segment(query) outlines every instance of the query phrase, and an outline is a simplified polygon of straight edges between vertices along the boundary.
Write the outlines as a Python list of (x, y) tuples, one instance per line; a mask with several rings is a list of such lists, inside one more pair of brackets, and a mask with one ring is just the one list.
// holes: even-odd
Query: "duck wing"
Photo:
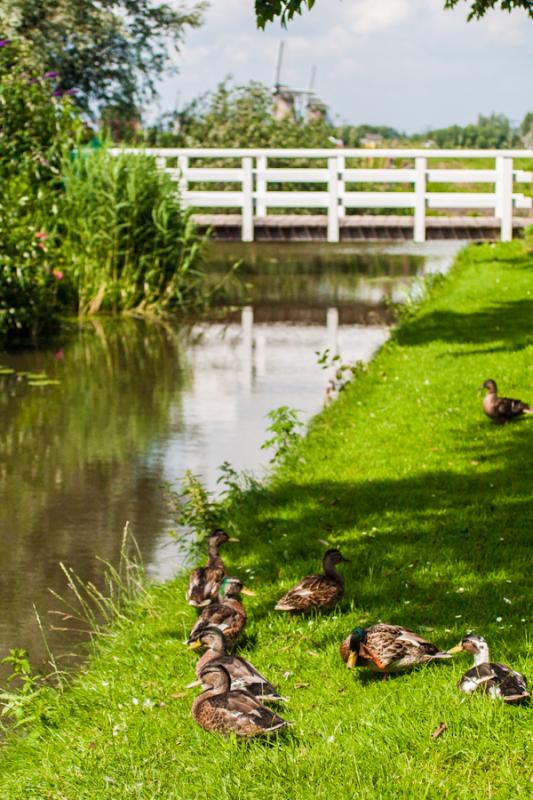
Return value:
[(525, 413), (532, 413), (533, 409), (528, 404), (516, 399), (504, 397), (497, 397), (494, 403), (494, 408), (497, 416), (503, 419), (511, 419), (520, 416)]
[(223, 633), (225, 638), (229, 641), (237, 637), (243, 628), (246, 622), (246, 614), (243, 607), (240, 604), (236, 605), (234, 600), (230, 605), (229, 601), (226, 603), (214, 603), (204, 608), (200, 616), (191, 631), (190, 638), (196, 636), (199, 632), (207, 627), (212, 626), (218, 627)]
[(253, 665), (242, 657), (236, 656), (223, 656), (216, 659), (211, 663), (220, 664), (229, 672), (231, 679), (231, 690), (245, 690), (258, 699), (280, 701), (284, 699), (278, 693), (269, 681), (257, 671)]
[(525, 676), (500, 663), (485, 663), (473, 667), (465, 672), (458, 683), (458, 688), (465, 693), (470, 693), (481, 690), (493, 697), (501, 698), (505, 701), (511, 703), (524, 701), (530, 696), (527, 687), (527, 682)]
[(315, 607), (328, 608), (342, 597), (343, 589), (342, 584), (325, 575), (310, 575), (305, 577), (282, 597), (275, 606), (275, 610), (286, 611), (296, 611), (303, 612)]
[(197, 568), (190, 573), (187, 597), (188, 604), (197, 607), (204, 607), (215, 601), (218, 595), (221, 583), (224, 578), (225, 574), (224, 568), (219, 566), (208, 566)]
[(240, 735), (250, 736), (278, 731), (287, 726), (287, 722), (277, 714), (262, 704), (253, 695), (246, 691), (236, 691), (232, 690), (222, 698), (225, 707), (232, 717), (234, 722), (233, 730)]
[(384, 624), (377, 624), (367, 629), (365, 639), (361, 644), (359, 654), (362, 658), (372, 661), (380, 669), (404, 669), (414, 665), (424, 663), (435, 658), (451, 658), (449, 654), (439, 652), (438, 647), (416, 633), (404, 627)]

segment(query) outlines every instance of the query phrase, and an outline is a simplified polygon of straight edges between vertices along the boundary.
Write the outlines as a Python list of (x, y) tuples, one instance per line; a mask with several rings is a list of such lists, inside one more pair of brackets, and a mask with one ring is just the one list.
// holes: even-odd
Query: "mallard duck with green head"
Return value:
[(225, 567), (219, 552), (220, 547), (227, 542), (238, 542), (237, 538), (231, 537), (223, 530), (219, 528), (212, 531), (208, 538), (208, 562), (206, 566), (194, 569), (190, 574), (187, 595), (188, 604), (195, 607), (202, 608), (217, 600), (220, 586), (225, 576)]
[(306, 612), (313, 609), (322, 610), (330, 609), (341, 600), (344, 590), (343, 578), (335, 567), (341, 563), (351, 563), (335, 547), (326, 551), (323, 560), (324, 574), (313, 574), (305, 577), (282, 597), (275, 606), (275, 610), (293, 612)]
[(467, 694), (471, 694), (477, 691), (483, 692), (493, 699), (500, 699), (508, 703), (522, 703), (527, 701), (530, 697), (525, 676), (504, 664), (490, 661), (490, 655), (487, 641), (481, 636), (472, 632), (466, 635), (457, 646), (452, 648), (447, 652), (454, 654), (463, 651), (469, 652), (473, 655), (474, 666), (463, 674), (457, 685), (459, 690)]
[(418, 666), (430, 663), (436, 660), (450, 659), (450, 653), (439, 651), (439, 648), (414, 632), (402, 626), (380, 623), (365, 628), (356, 626), (340, 646), (340, 653), (348, 668), (359, 667), (367, 668), (384, 675), (409, 670)]
[(247, 618), (245, 609), (240, 598), (240, 594), (255, 595), (251, 590), (245, 589), (240, 579), (232, 577), (225, 577), (220, 585), (218, 601), (205, 607), (191, 631), (189, 639), (196, 637), (199, 632), (210, 626), (214, 626), (220, 629), (227, 644), (235, 642), (245, 627)]
[(218, 627), (210, 626), (200, 631), (189, 639), (188, 644), (189, 648), (196, 650), (203, 648), (206, 650), (200, 657), (196, 665), (196, 676), (199, 681), (204, 669), (209, 665), (222, 665), (229, 674), (231, 679), (231, 690), (245, 690), (262, 701), (282, 701), (286, 698), (281, 697), (269, 681), (260, 674), (250, 662), (237, 655), (228, 655), (226, 651), (226, 645), (222, 631)]
[(220, 664), (208, 664), (203, 670), (200, 676), (204, 690), (195, 700), (192, 707), (192, 715), (196, 722), (207, 731), (228, 735), (232, 732), (241, 737), (248, 737), (277, 734), (289, 724), (277, 714), (265, 706), (247, 690), (231, 690), (231, 678), (227, 669)]

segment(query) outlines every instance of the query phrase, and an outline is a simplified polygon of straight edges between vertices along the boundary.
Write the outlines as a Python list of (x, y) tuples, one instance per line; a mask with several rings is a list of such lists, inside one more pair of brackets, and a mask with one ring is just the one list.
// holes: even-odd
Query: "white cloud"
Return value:
[(374, 34), (386, 29), (394, 27), (409, 17), (413, 12), (413, 3), (406, 0), (360, 0), (344, 7), (344, 14), (351, 30), (355, 33), (365, 35)]

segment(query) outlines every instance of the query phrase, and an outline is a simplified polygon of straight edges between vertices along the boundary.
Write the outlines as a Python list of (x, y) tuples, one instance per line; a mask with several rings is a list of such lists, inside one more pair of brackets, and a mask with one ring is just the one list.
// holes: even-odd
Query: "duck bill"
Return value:
[(448, 654), (456, 654), (462, 651), (463, 649), (462, 645), (460, 644), (458, 644), (447, 651)]
[(244, 588), (241, 590), (241, 594), (248, 596), (256, 596), (256, 592), (246, 588)]
[(200, 649), (202, 646), (200, 639), (196, 639), (196, 640), (187, 643), (188, 648), (192, 650)]
[(357, 663), (357, 653), (353, 651), (350, 651), (347, 662), (347, 669), (351, 669), (355, 667)]

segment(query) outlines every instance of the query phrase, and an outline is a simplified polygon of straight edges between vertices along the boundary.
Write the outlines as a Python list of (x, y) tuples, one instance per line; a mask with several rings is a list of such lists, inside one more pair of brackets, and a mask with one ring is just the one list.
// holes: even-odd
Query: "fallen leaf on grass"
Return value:
[(308, 683), (303, 682), (299, 683), (295, 683), (294, 686), (295, 689), (305, 688), (309, 687), (310, 684)]
[(448, 726), (447, 726), (445, 722), (441, 722), (437, 728), (432, 732), (431, 737), (431, 738), (435, 740), (441, 736), (447, 729)]
[(176, 692), (170, 695), (171, 700), (172, 699), (176, 699), (175, 700), (184, 698), (188, 696), (188, 693), (184, 692)]
[(306, 653), (307, 655), (315, 657), (318, 657), (319, 654), (315, 651), (311, 650), (307, 650)]

